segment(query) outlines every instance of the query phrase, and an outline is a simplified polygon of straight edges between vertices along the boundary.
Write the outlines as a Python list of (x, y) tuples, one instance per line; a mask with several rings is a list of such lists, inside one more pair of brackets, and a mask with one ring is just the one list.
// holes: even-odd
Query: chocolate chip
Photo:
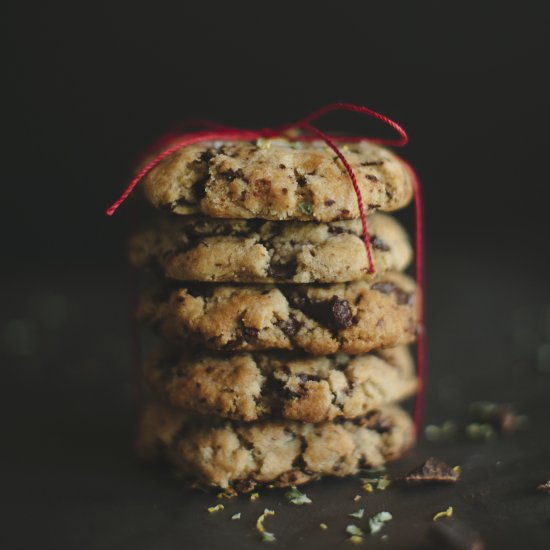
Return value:
[(360, 423), (359, 425), (365, 426), (372, 430), (373, 430), (380, 434), (384, 434), (390, 432), (393, 426), (389, 419), (382, 416), (378, 410), (369, 411), (364, 417), (360, 417), (354, 420)]
[(280, 165), (279, 163), (279, 168), (282, 169), (286, 169), (286, 165), (285, 165), (281, 163)]
[(318, 322), (337, 331), (341, 329), (350, 327), (353, 323), (353, 317), (348, 300), (341, 300), (338, 296), (334, 295), (331, 299), (317, 302), (312, 302), (305, 298), (296, 296), (293, 300), (293, 304)]
[(300, 187), (303, 187), (307, 185), (307, 181), (306, 177), (302, 174), (300, 174), (295, 168), (294, 171), (294, 175), (297, 182)]
[(229, 350), (229, 351), (237, 349), (241, 347), (243, 342), (243, 338), (242, 337), (238, 337), (233, 340), (228, 341), (223, 347), (224, 350)]
[(369, 174), (367, 174), (366, 177), (369, 181), (376, 182), (378, 182), (379, 181), (377, 177), (373, 175)]
[(412, 470), (401, 479), (408, 484), (413, 485), (428, 483), (455, 483), (458, 479), (460, 474), (458, 469), (453, 469), (446, 463), (432, 457), (430, 457), (422, 464)]
[(285, 264), (273, 262), (269, 265), (268, 270), (268, 276), (275, 279), (292, 279), (296, 272), (297, 266), (296, 261), (292, 261)]
[(193, 162), (198, 163), (209, 163), (209, 162), (214, 156), (214, 154), (212, 150), (208, 149), (208, 150), (201, 152), (198, 158), (193, 161)]
[(366, 161), (362, 163), (361, 162), (361, 166), (380, 166), (384, 164), (384, 161), (380, 160), (381, 161)]
[(349, 304), (348, 300), (340, 300), (337, 296), (333, 296), (332, 300), (333, 304), (332, 309), (334, 319), (339, 326), (345, 328), (352, 326), (352, 313)]
[(299, 328), (300, 324), (292, 314), (287, 320), (281, 320), (277, 321), (277, 325), (282, 331), (286, 336), (290, 338), (295, 335)]
[(408, 293), (401, 289), (396, 285), (392, 282), (387, 281), (377, 282), (378, 283), (373, 284), (371, 288), (376, 291), (386, 294), (394, 294), (399, 305), (411, 305), (412, 301), (412, 294)]
[(199, 201), (203, 199), (206, 195), (206, 185), (209, 179), (209, 176), (207, 176), (194, 183), (191, 187), (192, 192)]
[(259, 330), (251, 327), (243, 326), (242, 333), (244, 341), (251, 344), (256, 342), (258, 338)]
[(303, 385), (307, 382), (311, 381), (318, 382), (321, 380), (321, 377), (317, 375), (309, 375), (305, 373), (301, 373), (296, 376), (299, 378), (301, 384)]
[(341, 209), (340, 212), (340, 214), (342, 217), (349, 216), (350, 212), (348, 209)]
[(329, 207), (330, 206), (334, 204), (336, 202), (333, 200), (329, 199), (324, 202), (325, 206)]
[(389, 245), (384, 241), (375, 235), (371, 235), (370, 238), (371, 245), (376, 249), (383, 251), (389, 251), (390, 249)]

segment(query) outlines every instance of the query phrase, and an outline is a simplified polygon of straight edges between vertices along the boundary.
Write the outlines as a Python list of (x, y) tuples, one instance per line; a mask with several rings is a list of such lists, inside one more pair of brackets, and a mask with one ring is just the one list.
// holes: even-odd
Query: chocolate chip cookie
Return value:
[(316, 424), (287, 421), (269, 421), (245, 424), (186, 414), (157, 404), (152, 404), (144, 411), (137, 447), (143, 458), (153, 458), (160, 453), (171, 461), (185, 475), (192, 476), (207, 485), (227, 488), (231, 486), (244, 491), (252, 489), (256, 483), (268, 483), (280, 486), (297, 485), (325, 476), (343, 477), (354, 474), (362, 467), (379, 467), (387, 461), (397, 458), (413, 444), (414, 430), (410, 417), (402, 410), (394, 406), (382, 407), (356, 419)]
[(365, 355), (351, 356), (342, 353), (325, 357), (315, 357), (284, 353), (244, 353), (224, 355), (211, 353), (180, 353), (166, 350), (154, 353), (149, 359), (145, 372), (145, 379), (157, 397), (171, 406), (203, 414), (245, 421), (254, 421), (268, 416), (298, 421), (316, 423), (333, 420), (337, 418), (353, 418), (361, 416), (383, 404), (403, 399), (413, 394), (416, 388), (413, 360), (407, 348), (402, 346)]
[[(348, 174), (338, 157), (323, 142), (301, 143), (278, 139), (259, 142), (222, 142), (191, 145), (173, 153), (156, 166), (142, 181), (145, 196), (154, 206), (179, 214), (201, 213), (211, 217), (248, 219), (257, 218), (272, 220), (313, 220), (326, 222), (359, 217), (357, 199)], [(389, 150), (368, 142), (342, 146), (342, 151), (355, 172), (367, 212), (378, 210), (391, 211), (401, 208), (410, 202), (413, 192), (411, 177), (405, 165)]]
[[(279, 222), (256, 220), (227, 220), (182, 216), (166, 216), (153, 228), (135, 235), (130, 244), (130, 258), (135, 267), (148, 267), (168, 278), (185, 281), (240, 282), (264, 283), (269, 282), (320, 283), (343, 282), (372, 278), (364, 243), (361, 223), (359, 219), (327, 223), (305, 222)], [(405, 231), (394, 218), (380, 213), (369, 217), (368, 223), (376, 272), (401, 271), (407, 267), (412, 258), (412, 249)]]
[(415, 282), (404, 274), (386, 273), (373, 280), (329, 285), (207, 285), (163, 286), (144, 295), (138, 308), (138, 318), (146, 325), (168, 339), (192, 342), (214, 350), (248, 351), (272, 349), (301, 350), (314, 355), (332, 354), (340, 351), (351, 354), (365, 353), (377, 348), (392, 347), (414, 341), (416, 332)]

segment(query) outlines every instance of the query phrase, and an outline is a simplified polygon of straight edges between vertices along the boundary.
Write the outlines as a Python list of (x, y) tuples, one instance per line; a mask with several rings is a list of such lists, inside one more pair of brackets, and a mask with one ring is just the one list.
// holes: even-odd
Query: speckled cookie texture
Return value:
[(417, 386), (412, 358), (406, 347), (398, 347), (358, 356), (342, 354), (320, 357), (283, 353), (239, 353), (227, 355), (202, 353), (176, 353), (165, 350), (153, 354), (148, 361), (145, 377), (150, 387), (158, 398), (171, 406), (203, 414), (245, 421), (254, 421), (268, 417), (315, 423), (329, 421), (338, 418), (355, 418), (361, 416), (383, 404), (403, 399), (413, 394)]
[(256, 484), (272, 483), (278, 486), (296, 485), (324, 476), (341, 477), (354, 474), (362, 467), (377, 467), (398, 457), (413, 444), (414, 432), (411, 420), (405, 412), (394, 406), (382, 407), (356, 419), (316, 424), (287, 421), (269, 421), (246, 424), (190, 415), (152, 403), (143, 414), (137, 448), (143, 458), (153, 458), (158, 454), (166, 456), (183, 474), (192, 476), (207, 485), (227, 488), (232, 486), (241, 490), (249, 490)]
[(343, 352), (351, 354), (365, 353), (377, 348), (391, 347), (412, 342), (416, 335), (416, 319), (415, 284), (408, 276), (397, 273), (387, 273), (372, 281), (365, 281), (328, 285), (187, 285), (174, 288), (163, 286), (144, 295), (138, 308), (138, 317), (143, 323), (170, 340), (190, 341), (210, 349), (230, 351), (248, 351), (274, 349), (285, 350), (302, 350), (315, 356)]
[[(305, 222), (279, 222), (256, 220), (225, 220), (180, 216), (165, 216), (156, 227), (136, 234), (130, 242), (130, 258), (135, 267), (148, 267), (171, 279), (186, 281), (239, 282), (263, 283), (267, 282), (322, 283), (343, 282), (373, 278), (370, 272), (360, 219), (327, 223)], [(387, 215), (376, 214), (369, 217), (368, 224), (376, 274), (406, 269), (412, 258), (412, 249), (405, 231), (396, 220)]]
[[(142, 183), (145, 196), (154, 206), (179, 214), (201, 213), (210, 217), (247, 219), (256, 218), (271, 220), (313, 220), (326, 222), (359, 217), (357, 198), (346, 170), (333, 151), (321, 142), (304, 143), (281, 140), (271, 140), (262, 142), (227, 142), (195, 144), (175, 152), (166, 158), (145, 177)], [(412, 198), (412, 181), (406, 166), (389, 150), (368, 142), (340, 146), (343, 153), (355, 172), (367, 212), (376, 210), (391, 211), (405, 206)]]

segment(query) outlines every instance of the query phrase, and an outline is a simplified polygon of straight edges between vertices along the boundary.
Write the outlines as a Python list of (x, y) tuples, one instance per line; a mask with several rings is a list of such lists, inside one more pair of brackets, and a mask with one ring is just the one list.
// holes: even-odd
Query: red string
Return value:
[[(162, 148), (180, 135), (181, 139), (157, 155), (140, 170), (116, 201), (105, 211), (110, 217), (128, 197), (141, 180), (164, 159), (178, 150), (195, 143), (210, 141), (251, 141), (261, 138), (270, 138), (283, 137), (289, 140), (308, 142), (321, 139), (333, 150), (343, 164), (349, 176), (356, 195), (368, 260), (370, 273), (374, 273), (375, 269), (363, 200), (354, 170), (334, 141), (353, 143), (368, 140), (375, 143), (399, 147), (406, 145), (408, 141), (408, 135), (401, 126), (389, 118), (364, 106), (360, 106), (348, 103), (333, 103), (325, 106), (295, 122), (272, 128), (266, 128), (259, 130), (251, 130), (222, 125), (212, 121), (192, 119), (185, 122), (174, 131), (162, 138), (154, 144), (155, 149)], [(417, 368), (420, 387), (416, 398), (414, 412), (414, 421), (417, 432), (421, 429), (424, 406), (426, 371), (426, 345), (424, 325), (425, 319), (423, 206), (420, 182), (413, 168), (407, 163), (403, 161), (410, 173), (414, 189), (415, 203), (416, 278), (419, 291), (418, 317)], [(338, 136), (335, 140), (311, 124), (316, 120), (334, 111), (348, 111), (371, 117), (379, 120), (394, 130), (400, 137), (392, 139), (370, 138), (362, 136)], [(181, 134), (182, 129), (199, 126), (202, 130)], [(306, 133), (296, 135), (290, 134), (290, 130), (301, 130)]]
[(327, 145), (333, 150), (344, 165), (352, 183), (357, 199), (366, 251), (369, 265), (369, 273), (374, 274), (374, 262), (370, 242), (370, 237), (367, 224), (367, 220), (364, 208), (364, 204), (360, 188), (357, 182), (356, 176), (351, 166), (343, 154), (330, 137), (314, 127), (308, 125), (306, 128), (317, 135), (326, 142)]

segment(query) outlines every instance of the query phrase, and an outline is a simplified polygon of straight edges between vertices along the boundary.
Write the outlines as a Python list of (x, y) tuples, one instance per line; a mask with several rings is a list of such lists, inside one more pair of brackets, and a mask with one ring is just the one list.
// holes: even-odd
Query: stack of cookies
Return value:
[(138, 310), (139, 320), (164, 340), (146, 363), (144, 377), (153, 398), (143, 414), (138, 446), (143, 456), (168, 458), (183, 473), (209, 485), (248, 491), (257, 484), (294, 485), (324, 476), (348, 476), (362, 467), (378, 467), (399, 456), (414, 443), (414, 429), (409, 415), (394, 403), (415, 394), (417, 383), (408, 344), (416, 340), (415, 282), (403, 273), (412, 260), (412, 249), (406, 233), (395, 219), (377, 211), (392, 211), (407, 205), (412, 197), (412, 182), (406, 167), (392, 152), (368, 142), (342, 147), (356, 175), (367, 211), (375, 274), (370, 273), (356, 196), (344, 166), (325, 144), (272, 141), (203, 143), (186, 147), (165, 158), (141, 182), (147, 199), (160, 211), (150, 226), (133, 237), (129, 252), (134, 265), (152, 272), (151, 283), (143, 295)]

